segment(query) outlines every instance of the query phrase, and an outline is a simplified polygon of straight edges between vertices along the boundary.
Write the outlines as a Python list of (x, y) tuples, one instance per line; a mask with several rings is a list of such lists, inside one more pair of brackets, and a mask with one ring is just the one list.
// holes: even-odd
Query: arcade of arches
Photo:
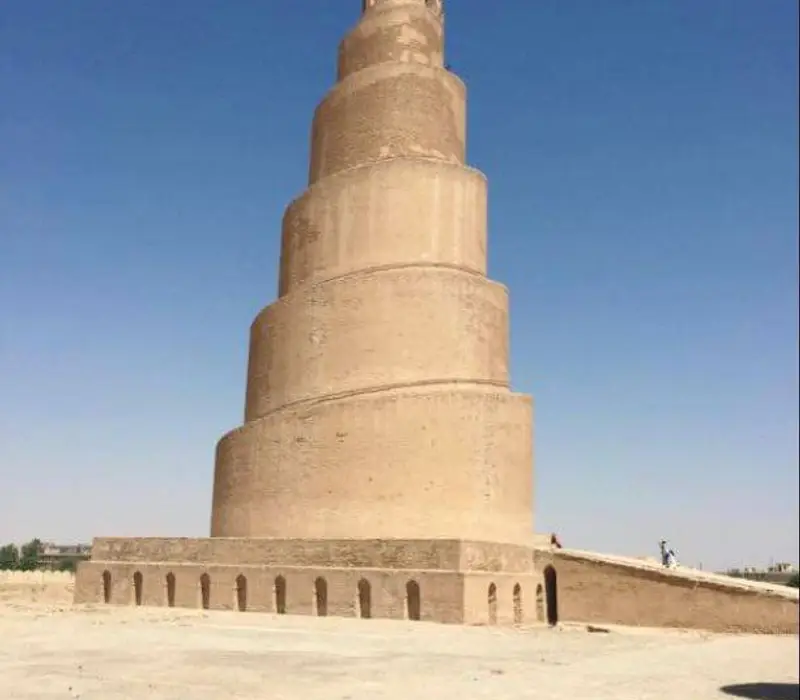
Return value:
[[(225, 605), (224, 600), (214, 598), (225, 595), (223, 591), (215, 587), (210, 573), (203, 573), (196, 579), (198, 607), (207, 610), (213, 607), (224, 609), (228, 608), (243, 612), (249, 611), (248, 577), (241, 573), (235, 578), (230, 606)], [(537, 584), (534, 602), (536, 621), (555, 625), (558, 621), (558, 611), (555, 570), (551, 565), (544, 569), (544, 584)], [(423, 598), (420, 583), (414, 579), (410, 579), (405, 583), (403, 616), (410, 620), (423, 620)], [(354, 594), (353, 615), (365, 619), (373, 618), (373, 595), (371, 582), (363, 577), (358, 580)], [(323, 617), (329, 615), (329, 599), (328, 582), (324, 576), (317, 576), (314, 581), (310, 598), (312, 614)], [(273, 580), (270, 610), (278, 614), (291, 613), (287, 602), (289, 590), (286, 579), (283, 575), (277, 575)], [(174, 572), (170, 571), (163, 578), (163, 600), (148, 599), (147, 604), (175, 607), (176, 601), (177, 580)], [(496, 582), (490, 582), (487, 589), (487, 620), (490, 625), (498, 625), (501, 602)], [(523, 624), (526, 619), (522, 585), (515, 583), (511, 592), (511, 612), (514, 625)], [(138, 570), (132, 575), (130, 604), (140, 607), (144, 602), (144, 575)], [(104, 603), (112, 603), (114, 580), (110, 571), (104, 570), (101, 577)]]
[[(410, 579), (405, 586), (405, 617), (410, 620), (422, 620), (422, 587), (416, 580)], [(367, 579), (361, 578), (358, 582), (356, 590), (354, 612), (358, 617), (367, 619), (372, 617), (372, 585)], [(198, 607), (208, 610), (217, 605), (214, 596), (222, 594), (214, 588), (211, 575), (203, 572), (197, 580), (198, 600)], [(312, 598), (313, 613), (317, 616), (328, 616), (328, 584), (325, 577), (319, 576), (314, 580)], [(287, 603), (288, 586), (284, 576), (279, 575), (274, 578), (271, 610), (278, 614), (290, 613)], [(235, 578), (232, 609), (245, 613), (248, 609), (248, 580), (244, 574), (240, 574)], [(148, 600), (147, 604), (175, 607), (177, 583), (176, 574), (170, 571), (163, 579), (163, 600)], [(132, 592), (131, 605), (140, 606), (144, 603), (144, 576), (139, 570), (132, 575)], [(111, 604), (115, 582), (110, 570), (103, 570), (101, 577), (103, 600), (106, 604)]]

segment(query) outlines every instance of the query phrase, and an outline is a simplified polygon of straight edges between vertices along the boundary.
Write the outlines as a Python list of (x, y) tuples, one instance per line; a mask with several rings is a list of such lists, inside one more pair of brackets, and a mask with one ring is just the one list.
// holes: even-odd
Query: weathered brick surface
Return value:
[(531, 406), (529, 398), (496, 388), (463, 384), (447, 383), (362, 393), (272, 413), (229, 434), (219, 443), (215, 476), (212, 537), (359, 538), (403, 539), (458, 538), (517, 543), (530, 542), (532, 486), (531, 453)]
[(411, 63), (387, 63), (369, 67), (347, 77), (330, 92), (317, 108), (312, 127), (312, 145), (309, 184), (346, 169), (385, 159), (397, 157), (422, 157), (463, 164), (466, 156), (466, 91), (463, 83), (453, 74), (441, 68)]
[(297, 567), (450, 571), (492, 573), (502, 572), (532, 574), (533, 568), (530, 546), (455, 540), (422, 540), (332, 539), (302, 540), (259, 538), (152, 538), (95, 538), (92, 549), (92, 561), (141, 564), (145, 562), (214, 565), (277, 566)]
[[(359, 273), (357, 279), (348, 276), (298, 290), (266, 308), (257, 318), (251, 329), (245, 421), (251, 421), (289, 404), (367, 390), (424, 383), (468, 382), (489, 383), (505, 389), (508, 384), (508, 302), (505, 288), (481, 276), (450, 268), (413, 266)], [(453, 338), (459, 338), (459, 353), (453, 354)]]
[(168, 574), (175, 577), (173, 607), (204, 608), (202, 575), (208, 576), (208, 610), (241, 610), (237, 579), (241, 576), (246, 581), (243, 611), (279, 613), (276, 579), (281, 576), (285, 582), (285, 599), (283, 610), (286, 614), (317, 615), (319, 611), (317, 593), (318, 580), (323, 579), (326, 592), (324, 599), (328, 615), (359, 617), (359, 581), (369, 582), (370, 598), (370, 618), (404, 619), (413, 618), (408, 609), (407, 584), (413, 580), (419, 587), (420, 619), (448, 623), (463, 623), (463, 575), (452, 572), (365, 570), (301, 567), (264, 567), (241, 565), (220, 566), (173, 563), (128, 563), (94, 561), (81, 564), (76, 583), (76, 603), (104, 601), (104, 571), (109, 577), (110, 605), (136, 605), (136, 575), (141, 574), (141, 604), (154, 607), (170, 605)]
[(369, 67), (384, 63), (420, 63), (425, 65), (442, 66), (444, 59), (444, 34), (442, 24), (435, 12), (431, 13), (423, 2), (395, 4), (372, 2), (374, 9), (366, 13), (363, 19), (342, 41), (339, 49), (338, 80)]
[(411, 157), (383, 160), (342, 172), (319, 181), (288, 206), (283, 218), (279, 292), (282, 296), (306, 284), (324, 281), (356, 272), (413, 265), (441, 265), (485, 275), (487, 256), (487, 181), (481, 172), (461, 165)]

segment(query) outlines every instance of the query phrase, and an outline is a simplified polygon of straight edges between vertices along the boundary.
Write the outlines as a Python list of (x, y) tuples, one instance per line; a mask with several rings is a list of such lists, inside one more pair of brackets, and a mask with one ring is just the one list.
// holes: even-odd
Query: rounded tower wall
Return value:
[(359, 273), (300, 289), (264, 309), (251, 327), (245, 420), (250, 421), (289, 404), (362, 391), (371, 391), (412, 384), (456, 381), (493, 384), (505, 388), (508, 383), (508, 301), (506, 288), (481, 276), (449, 268), (413, 266)]
[(364, 17), (339, 45), (337, 78), (341, 80), (354, 73), (370, 66), (388, 62), (413, 63), (442, 67), (444, 63), (444, 34), (441, 19), (425, 2), (381, 2), (366, 10)]
[(532, 497), (531, 438), (532, 403), (527, 396), (478, 387), (443, 384), (439, 386), (365, 394), (278, 411), (229, 433), (218, 444), (211, 537), (234, 537), (420, 539), (448, 538), (521, 543), (530, 542)]
[(486, 270), (487, 218), (487, 183), (482, 173), (467, 167), (418, 158), (396, 158), (348, 170), (319, 181), (288, 207), (283, 218), (279, 296), (284, 295), (301, 286), (360, 270), (413, 263), (447, 265), (483, 274)]
[(317, 107), (312, 125), (309, 185), (335, 173), (372, 162), (399, 157), (423, 157), (461, 164), (465, 162), (466, 134), (466, 88), (458, 78), (446, 70), (413, 63), (390, 62), (371, 66), (351, 75), (335, 86)]

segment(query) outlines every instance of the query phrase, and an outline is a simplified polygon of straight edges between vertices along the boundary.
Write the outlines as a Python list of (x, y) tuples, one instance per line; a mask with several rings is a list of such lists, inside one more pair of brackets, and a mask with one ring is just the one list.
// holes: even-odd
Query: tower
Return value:
[(244, 425), (223, 437), (217, 448), (211, 537), (276, 537), (290, 539), (469, 539), (524, 544), (532, 539), (531, 401), (508, 390), (508, 300), (506, 288), (486, 278), (487, 184), (483, 174), (466, 166), (466, 88), (444, 65), (442, 2), (427, 0), (364, 0), (361, 20), (339, 45), (337, 82), (316, 108), (313, 119), (308, 189), (287, 207), (283, 220), (278, 299), (259, 313), (251, 326)]
[(243, 425), (224, 436), (217, 444), (210, 538), (95, 538), (91, 560), (79, 566), (75, 601), (249, 610), (283, 613), (419, 619), (458, 623), (509, 623), (535, 619), (533, 602), (541, 597), (542, 581), (533, 560), (531, 400), (510, 391), (508, 371), (508, 299), (505, 287), (486, 278), (487, 184), (483, 174), (466, 166), (466, 88), (445, 66), (442, 0), (363, 0), (361, 20), (339, 45), (337, 82), (317, 106), (312, 123), (308, 188), (286, 208), (282, 223), (278, 299), (258, 313), (251, 327)]

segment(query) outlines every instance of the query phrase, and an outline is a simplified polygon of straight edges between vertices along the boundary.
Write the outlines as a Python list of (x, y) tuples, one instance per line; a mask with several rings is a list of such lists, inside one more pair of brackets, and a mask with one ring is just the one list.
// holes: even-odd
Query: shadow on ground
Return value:
[(800, 700), (800, 685), (791, 683), (749, 683), (724, 686), (720, 688), (722, 692), (733, 697), (749, 699), (750, 700)]

